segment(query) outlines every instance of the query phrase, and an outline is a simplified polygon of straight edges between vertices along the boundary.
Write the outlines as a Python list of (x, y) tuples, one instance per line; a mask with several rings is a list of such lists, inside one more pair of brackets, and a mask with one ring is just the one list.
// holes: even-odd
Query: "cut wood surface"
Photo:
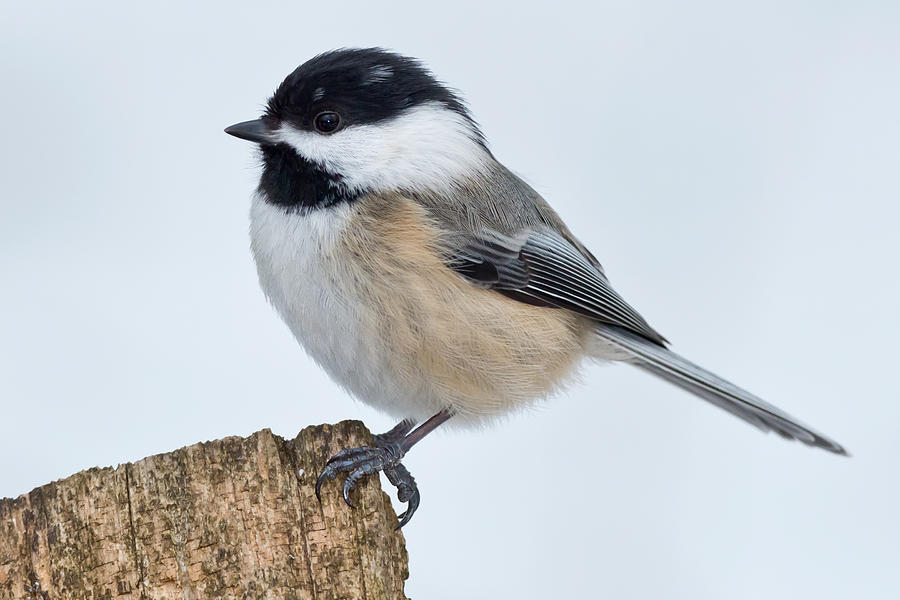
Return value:
[(304, 428), (294, 440), (284, 440), (265, 429), (246, 438), (234, 437), (195, 445), (112, 468), (93, 468), (11, 499), (0, 499), (0, 599), (42, 600), (99, 599), (117, 600), (284, 599), (404, 599), (404, 582), (408, 575), (407, 557), (402, 534), (394, 529), (398, 519), (376, 476), (366, 478), (354, 494), (355, 510), (344, 504), (336, 481), (324, 485), (321, 505), (314, 494), (315, 479), (328, 457), (342, 448), (371, 444), (371, 435), (359, 421)]

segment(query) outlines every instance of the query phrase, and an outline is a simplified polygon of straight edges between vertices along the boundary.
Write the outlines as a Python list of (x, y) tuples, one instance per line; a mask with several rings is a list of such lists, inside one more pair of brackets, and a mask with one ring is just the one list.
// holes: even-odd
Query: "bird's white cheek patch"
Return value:
[(281, 140), (293, 147), (299, 155), (342, 177), (342, 181), (352, 190), (381, 192), (396, 190), (422, 191), (440, 189), (462, 178), (468, 178), (486, 172), (490, 156), (480, 143), (471, 123), (463, 117), (440, 104), (430, 103), (409, 110), (397, 117), (382, 123), (350, 126), (332, 135), (323, 135), (309, 131), (302, 131), (284, 123), (278, 132)]

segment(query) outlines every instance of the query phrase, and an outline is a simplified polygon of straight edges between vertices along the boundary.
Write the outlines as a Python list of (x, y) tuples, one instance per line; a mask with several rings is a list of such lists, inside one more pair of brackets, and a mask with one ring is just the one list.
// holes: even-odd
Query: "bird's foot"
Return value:
[[(402, 502), (408, 502), (407, 510), (399, 516), (398, 529), (408, 522), (419, 505), (420, 495), (414, 479), (406, 468), (400, 462), (405, 452), (400, 443), (392, 438), (395, 430), (374, 438), (375, 445), (341, 450), (329, 460), (316, 482), (316, 495), (320, 499), (320, 489), (323, 483), (336, 477), (341, 473), (348, 473), (343, 485), (343, 498), (349, 506), (354, 507), (350, 495), (360, 480), (367, 475), (383, 471), (388, 479), (398, 489), (398, 499)], [(398, 435), (401, 439), (406, 431)]]
[(342, 450), (331, 458), (317, 479), (315, 491), (320, 501), (320, 489), (323, 483), (336, 477), (341, 473), (348, 473), (343, 485), (343, 496), (346, 503), (353, 508), (350, 494), (364, 476), (381, 471), (398, 490), (398, 500), (407, 503), (407, 510), (399, 516), (398, 529), (408, 523), (419, 506), (420, 496), (415, 480), (400, 461), (408, 450), (430, 432), (453, 416), (453, 409), (446, 408), (437, 413), (413, 430), (415, 423), (412, 419), (406, 419), (384, 434), (373, 436), (373, 445)]

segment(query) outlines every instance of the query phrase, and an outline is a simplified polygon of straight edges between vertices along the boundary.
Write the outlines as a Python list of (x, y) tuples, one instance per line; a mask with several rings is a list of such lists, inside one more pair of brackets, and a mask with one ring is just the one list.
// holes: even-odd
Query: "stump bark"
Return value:
[(324, 485), (321, 505), (314, 494), (315, 479), (328, 457), (342, 448), (371, 444), (371, 435), (359, 421), (304, 428), (294, 440), (284, 440), (265, 429), (246, 438), (234, 437), (195, 445), (112, 468), (94, 468), (38, 488), (15, 499), (0, 499), (0, 599), (42, 600), (106, 599), (110, 600), (293, 599), (404, 599), (404, 581), (409, 576), (403, 535), (394, 529), (398, 520), (376, 477), (367, 477), (354, 494), (355, 510), (345, 505), (335, 482)]

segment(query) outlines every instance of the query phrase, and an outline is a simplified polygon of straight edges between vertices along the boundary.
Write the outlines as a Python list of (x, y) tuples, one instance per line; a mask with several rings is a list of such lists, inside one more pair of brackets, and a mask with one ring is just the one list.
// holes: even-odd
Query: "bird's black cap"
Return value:
[(316, 116), (324, 111), (334, 111), (340, 115), (342, 126), (373, 123), (394, 117), (407, 109), (429, 102), (438, 102), (471, 121), (468, 111), (458, 96), (434, 77), (419, 61), (379, 48), (339, 49), (321, 54), (307, 61), (286, 77), (269, 100), (265, 120), (289, 121), (296, 128), (311, 130)]

